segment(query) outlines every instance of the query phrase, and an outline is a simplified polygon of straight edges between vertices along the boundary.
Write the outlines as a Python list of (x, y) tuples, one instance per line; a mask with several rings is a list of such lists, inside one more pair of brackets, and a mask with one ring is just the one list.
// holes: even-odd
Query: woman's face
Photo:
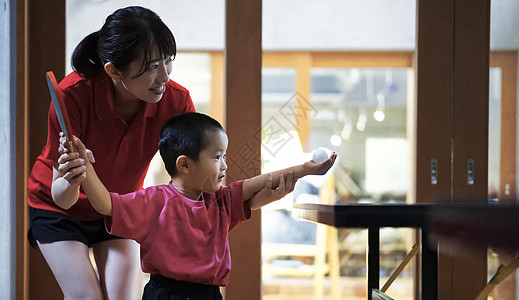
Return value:
[(154, 47), (152, 57), (149, 65), (145, 66), (144, 74), (142, 68), (143, 58), (134, 61), (130, 63), (128, 69), (122, 73), (120, 82), (115, 84), (120, 96), (128, 100), (137, 99), (150, 103), (155, 103), (160, 101), (166, 89), (166, 84), (169, 80), (169, 75), (172, 70), (173, 56), (162, 57), (156, 47)]

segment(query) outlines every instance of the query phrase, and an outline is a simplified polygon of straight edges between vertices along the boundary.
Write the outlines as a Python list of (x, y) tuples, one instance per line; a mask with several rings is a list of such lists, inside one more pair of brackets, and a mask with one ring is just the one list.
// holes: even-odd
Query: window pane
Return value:
[(498, 68), (490, 68), (489, 77), (490, 84), (489, 87), (489, 130), (488, 134), (489, 138), (488, 159), (488, 180), (489, 198), (493, 201), (498, 201), (500, 185), (500, 162), (501, 124), (501, 70)]
[[(292, 204), (301, 202), (330, 203), (374, 203), (405, 202), (410, 182), (410, 142), (407, 138), (407, 108), (413, 77), (410, 68), (308, 68), (310, 92), (307, 100), (299, 91), (297, 79), (305, 69), (264, 67), (262, 79), (263, 114), (262, 151), (263, 172), (299, 163), (311, 159), (313, 150), (319, 147), (325, 147), (340, 154), (332, 173), (325, 176), (299, 179), (294, 192), (262, 209), (262, 219), (263, 299), (290, 299), (315, 294), (332, 295), (332, 282), (328, 275), (324, 276), (323, 290), (318, 291), (315, 270), (329, 267), (326, 262), (319, 264), (318, 253), (335, 242), (339, 250), (341, 296), (350, 299), (365, 299), (367, 230), (335, 230), (330, 240), (330, 227), (291, 218)], [(384, 246), (381, 256), (381, 286), (411, 248), (413, 241), (413, 230), (385, 228), (381, 232), (381, 242)], [(413, 270), (410, 263), (391, 287), (390, 294), (399, 299), (412, 299)], [(322, 198), (326, 189), (332, 189), (332, 199)], [(306, 135), (304, 122), (310, 123)]]
[[(312, 86), (311, 103), (318, 113), (311, 117), (311, 131), (308, 142), (308, 150), (323, 146), (339, 153), (340, 161), (336, 183), (338, 185), (340, 201), (345, 202), (374, 200), (383, 195), (397, 201), (404, 201), (409, 185), (409, 145), (407, 141), (407, 135), (408, 69), (379, 69), (375, 68), (363, 69), (331, 69), (315, 68), (311, 70)], [(380, 182), (381, 177), (391, 181)]]

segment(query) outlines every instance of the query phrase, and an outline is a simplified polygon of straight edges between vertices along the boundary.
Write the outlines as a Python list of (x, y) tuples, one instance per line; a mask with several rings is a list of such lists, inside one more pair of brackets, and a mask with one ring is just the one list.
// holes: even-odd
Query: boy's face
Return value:
[(206, 137), (208, 141), (207, 147), (200, 152), (199, 159), (195, 164), (195, 167), (192, 173), (192, 180), (196, 182), (194, 187), (200, 189), (200, 192), (216, 192), (220, 187), (223, 181), (227, 167), (225, 160), (225, 157), (228, 144), (228, 137), (224, 131), (218, 130), (219, 131), (210, 132)]

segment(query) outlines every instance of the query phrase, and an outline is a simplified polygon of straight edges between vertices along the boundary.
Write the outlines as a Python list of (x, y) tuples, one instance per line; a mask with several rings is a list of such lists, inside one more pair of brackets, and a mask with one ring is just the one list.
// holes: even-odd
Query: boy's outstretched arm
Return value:
[(85, 173), (86, 175), (84, 179), (81, 184), (85, 193), (95, 210), (101, 214), (112, 216), (112, 208), (111, 197), (108, 191), (104, 185), (98, 177), (92, 164), (88, 158), (88, 151), (84, 145), (78, 137), (74, 137), (73, 143), (75, 145), (80, 158), (82, 158), (85, 164), (86, 169)]
[(257, 209), (269, 203), (280, 199), (285, 195), (293, 190), (295, 183), (299, 177), (301, 178), (307, 175), (324, 175), (333, 165), (337, 156), (336, 152), (331, 155), (327, 160), (320, 163), (316, 163), (312, 160), (305, 163), (269, 173), (259, 175), (245, 180), (243, 184), (243, 189), (244, 201), (251, 201), (250, 204), (251, 209)]
[(279, 179), (279, 183), (277, 188), (272, 188), (272, 174), (268, 173), (267, 179), (264, 187), (260, 191), (256, 193), (248, 200), (250, 206), (252, 210), (258, 209), (270, 203), (280, 199), (286, 195), (294, 190), (295, 184), (297, 182), (297, 178), (294, 179), (293, 172), (289, 172), (285, 180), (285, 175), (281, 174)]

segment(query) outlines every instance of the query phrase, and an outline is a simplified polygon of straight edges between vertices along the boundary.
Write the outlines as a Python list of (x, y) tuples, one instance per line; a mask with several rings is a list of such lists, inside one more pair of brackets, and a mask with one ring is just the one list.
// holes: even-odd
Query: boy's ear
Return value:
[(190, 159), (185, 155), (181, 155), (177, 158), (176, 163), (177, 172), (181, 174), (188, 174), (190, 170), (189, 171), (190, 163)]
[(119, 71), (112, 62), (109, 62), (104, 65), (104, 69), (109, 76), (115, 81), (120, 81), (122, 80), (121, 75), (122, 77), (122, 72)]

